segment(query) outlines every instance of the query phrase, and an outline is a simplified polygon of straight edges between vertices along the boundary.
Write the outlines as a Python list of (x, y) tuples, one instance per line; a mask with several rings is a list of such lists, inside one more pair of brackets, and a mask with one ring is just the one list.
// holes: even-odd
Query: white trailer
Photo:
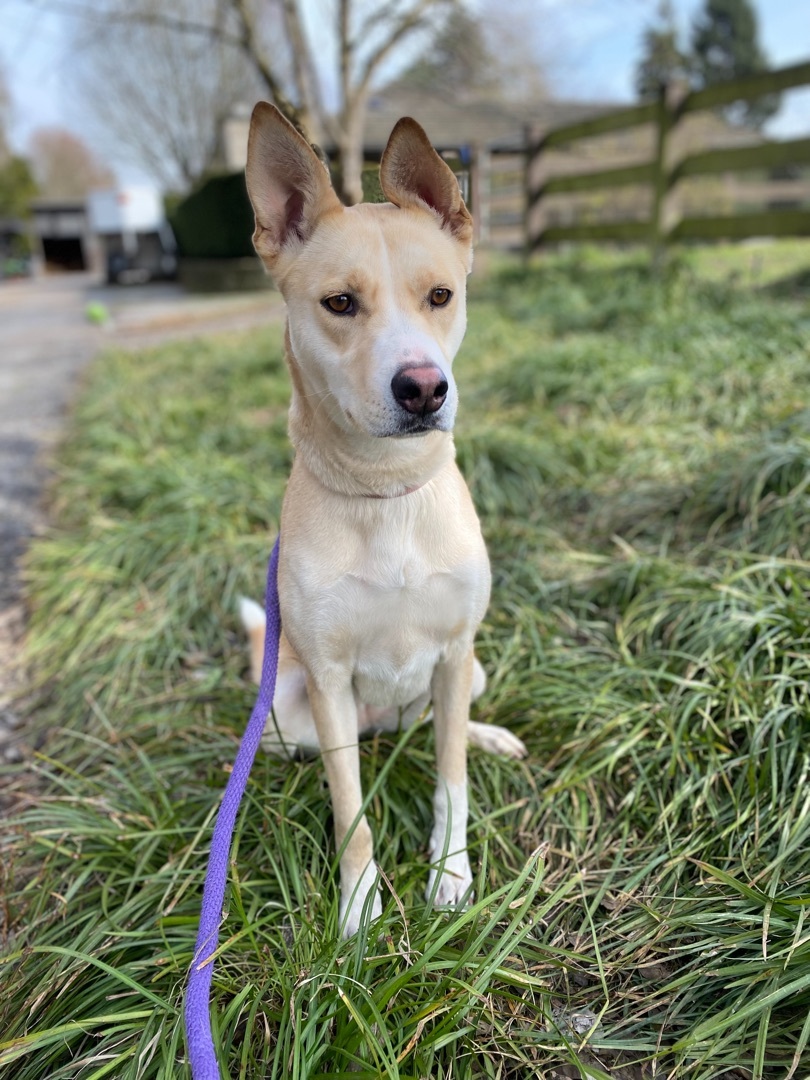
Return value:
[(87, 212), (91, 230), (99, 239), (103, 249), (108, 282), (124, 284), (145, 282), (152, 279), (174, 277), (177, 265), (175, 239), (165, 216), (162, 199), (156, 188), (134, 185), (115, 189), (93, 191), (87, 197)]

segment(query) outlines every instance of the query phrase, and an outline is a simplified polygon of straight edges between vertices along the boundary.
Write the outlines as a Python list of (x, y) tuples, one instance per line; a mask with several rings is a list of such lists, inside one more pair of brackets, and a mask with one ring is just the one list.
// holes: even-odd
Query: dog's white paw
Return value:
[(361, 925), (364, 909), (371, 893), (369, 922), (381, 916), (382, 912), (376, 865), (372, 861), (357, 881), (350, 887), (341, 887), (341, 895), (339, 915), (342, 936), (347, 939), (357, 932)]
[(472, 874), (468, 856), (466, 850), (448, 855), (440, 865), (431, 869), (425, 897), (437, 907), (457, 907), (472, 900)]
[(523, 759), (527, 754), (527, 749), (524, 743), (508, 729), (500, 726), (471, 721), (468, 725), (468, 739), (470, 744), (478, 747), (490, 753), (516, 759)]

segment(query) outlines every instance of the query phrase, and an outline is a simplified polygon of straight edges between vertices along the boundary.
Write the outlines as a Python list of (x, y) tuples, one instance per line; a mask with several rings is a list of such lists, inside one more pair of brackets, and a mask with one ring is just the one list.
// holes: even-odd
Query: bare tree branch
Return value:
[(303, 27), (298, 0), (281, 0), (285, 26), (293, 63), (293, 74), (299, 100), (306, 108), (310, 136), (314, 142), (320, 143), (323, 138), (324, 113), (319, 82), (315, 68), (311, 49)]
[[(41, 0), (49, 9), (76, 17), (109, 31), (112, 26), (142, 27), (160, 33), (197, 38), (236, 50), (247, 59), (270, 97), (305, 138), (321, 140), (325, 131), (333, 137), (337, 149), (341, 195), (348, 203), (361, 199), (362, 145), (365, 113), (370, 84), (382, 66), (408, 37), (428, 26), (430, 13), (444, 11), (461, 0), (369, 0), (363, 5), (362, 22), (358, 17), (359, 0), (332, 0), (335, 17), (333, 28), (337, 48), (339, 105), (332, 115), (326, 110), (321, 90), (322, 65), (309, 40), (301, 0), (172, 0), (134, 0)], [(185, 177), (195, 169), (194, 160), (178, 130), (174, 144), (163, 142)], [(132, 135), (130, 143), (139, 142), (142, 158), (155, 160), (154, 152), (140, 135)], [(181, 87), (165, 84), (166, 97), (182, 96)], [(270, 43), (267, 39), (268, 18), (276, 36)], [(146, 118), (155, 111), (144, 107), (141, 115)], [(107, 77), (115, 81), (115, 72), (107, 69)], [(209, 122), (217, 110), (210, 109)]]
[[(260, 47), (253, 17), (246, 0), (226, 0), (227, 6), (239, 19), (239, 33), (229, 30), (223, 17), (211, 22), (169, 14), (155, 9), (145, 10), (136, 5), (132, 10), (104, 8), (75, 0), (48, 0), (48, 9), (88, 20), (104, 19), (107, 24), (118, 23), (159, 27), (182, 34), (198, 35), (239, 48), (255, 68), (266, 86), (269, 94), (282, 112), (306, 138), (306, 133), (302, 112), (290, 99), (283, 88), (281, 80)], [(224, 9), (218, 5), (220, 16)]]
[(341, 99), (344, 106), (349, 102), (351, 95), (351, 75), (352, 59), (356, 45), (350, 38), (350, 0), (339, 0), (337, 29), (338, 35), (339, 61), (339, 73), (341, 92)]
[(382, 63), (397, 46), (413, 31), (423, 26), (427, 12), (432, 8), (452, 6), (456, 0), (418, 0), (410, 8), (402, 12), (386, 37), (364, 62), (354, 88), (354, 96), (365, 95), (372, 78)]
[(107, 22), (148, 25), (161, 27), (178, 32), (218, 39), (239, 47), (243, 41), (239, 36), (228, 32), (224, 27), (209, 23), (165, 14), (159, 11), (140, 11), (136, 8), (130, 11), (117, 9), (102, 8), (98, 6), (65, 0), (48, 0), (47, 6), (48, 10), (92, 21), (103, 19)]
[[(107, 140), (111, 139), (170, 189), (187, 189), (213, 168), (223, 167), (223, 123), (237, 104), (261, 93), (259, 79), (252, 66), (247, 66), (235, 46), (217, 39), (177, 32), (175, 28), (132, 19), (138, 10), (153, 11), (153, 0), (127, 0), (126, 19), (83, 19), (74, 30), (71, 50), (74, 63), (73, 88), (85, 116)], [(198, 0), (174, 0), (174, 15), (181, 18), (187, 11), (196, 19), (205, 9)], [(208, 11), (216, 15), (213, 2), (208, 4)]]
[(230, 0), (231, 9), (235, 12), (239, 19), (242, 32), (239, 38), (239, 45), (247, 57), (255, 66), (266, 85), (275, 103), (282, 112), (305, 138), (309, 138), (305, 126), (302, 110), (293, 104), (284, 91), (274, 69), (270, 65), (259, 42), (253, 17), (246, 0)]

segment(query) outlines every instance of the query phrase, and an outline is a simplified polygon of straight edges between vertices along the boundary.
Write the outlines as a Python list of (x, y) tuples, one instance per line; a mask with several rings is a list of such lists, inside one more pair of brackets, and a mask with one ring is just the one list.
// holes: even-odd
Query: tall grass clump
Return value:
[[(805, 294), (707, 272), (691, 253), (654, 279), (641, 257), (585, 251), (525, 268), (506, 262), (473, 286), (468, 337), (456, 364), (462, 397), (457, 450), (481, 514), (493, 563), (494, 595), (477, 647), (490, 679), (476, 718), (513, 727), (530, 746), (527, 763), (470, 754), (471, 854), (477, 877), (472, 905), (453, 915), (424, 906), (434, 747), (429, 727), (363, 744), (360, 767), (384, 877), (382, 921), (370, 934), (339, 941), (329, 800), (320, 763), (259, 757), (240, 816), (214, 983), (213, 1017), (223, 1073), (233, 1077), (558, 1078), (798, 1078), (810, 1076), (810, 562), (809, 322)], [(96, 365), (60, 456), (51, 495), (53, 526), (28, 555), (32, 752), (7, 779), (12, 812), (2, 838), (4, 885), (0, 1073), (18, 1080), (187, 1077), (180, 1005), (193, 945), (212, 819), (252, 701), (234, 599), (260, 593), (290, 458), (285, 432), (287, 392), (279, 329), (232, 340), (173, 345), (143, 354), (109, 354)]]

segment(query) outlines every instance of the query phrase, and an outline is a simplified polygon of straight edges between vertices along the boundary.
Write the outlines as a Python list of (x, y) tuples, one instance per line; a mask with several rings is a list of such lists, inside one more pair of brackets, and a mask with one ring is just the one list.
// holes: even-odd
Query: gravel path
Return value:
[[(279, 295), (271, 292), (203, 297), (190, 297), (175, 283), (126, 288), (100, 286), (90, 274), (69, 274), (0, 283), (0, 757), (10, 762), (20, 758), (21, 727), (12, 702), (26, 688), (19, 662), (19, 647), (26, 625), (18, 562), (30, 538), (43, 528), (47, 517), (40, 497), (48, 476), (48, 461), (56, 446), (83, 370), (105, 346), (142, 347), (177, 338), (240, 330), (280, 320), (284, 308)], [(88, 322), (85, 312), (90, 302), (102, 303), (111, 316), (103, 327)]]

